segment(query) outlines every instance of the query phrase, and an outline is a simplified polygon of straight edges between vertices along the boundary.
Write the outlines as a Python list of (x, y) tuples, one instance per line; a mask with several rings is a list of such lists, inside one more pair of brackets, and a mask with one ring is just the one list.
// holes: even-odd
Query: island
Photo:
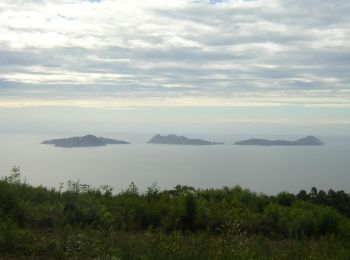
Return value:
[(224, 143), (205, 141), (207, 140), (195, 139), (190, 139), (184, 136), (171, 135), (163, 136), (159, 134), (158, 134), (154, 136), (146, 143), (157, 144), (168, 144), (187, 145), (219, 145)]
[(55, 139), (43, 141), (41, 144), (48, 144), (53, 145), (56, 147), (65, 147), (69, 148), (78, 147), (89, 147), (104, 146), (110, 144), (129, 144), (128, 142), (124, 141), (116, 140), (108, 138), (101, 137), (97, 137), (89, 134), (89, 135), (84, 136), (80, 137), (72, 137), (60, 139)]
[(257, 139), (257, 138), (240, 141), (233, 144), (237, 145), (247, 145), (268, 146), (315, 146), (324, 145), (324, 144), (321, 140), (316, 137), (309, 135), (309, 136), (295, 140), (296, 141), (277, 140)]

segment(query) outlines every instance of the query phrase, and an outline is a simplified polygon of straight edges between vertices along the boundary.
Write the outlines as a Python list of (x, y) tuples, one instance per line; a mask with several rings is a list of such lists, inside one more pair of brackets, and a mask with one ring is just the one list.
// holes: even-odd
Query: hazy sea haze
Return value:
[[(267, 147), (230, 145), (234, 142), (245, 138), (261, 136), (216, 136), (212, 135), (188, 136), (193, 137), (205, 138), (211, 141), (225, 141), (226, 145), (205, 146), (159, 145), (145, 143), (152, 135), (118, 135), (100, 135), (133, 142), (129, 145), (112, 145), (101, 147), (77, 148), (60, 148), (39, 144), (43, 140), (59, 137), (67, 137), (73, 135), (11, 135), (1, 134), (0, 139), (0, 175), (4, 176), (9, 174), (11, 167), (15, 165), (21, 167), (23, 176), (29, 184), (59, 187), (60, 182), (79, 179), (81, 183), (97, 186), (107, 184), (119, 191), (127, 188), (132, 181), (142, 190), (156, 181), (161, 188), (171, 188), (178, 184), (189, 185), (200, 188), (210, 188), (239, 185), (252, 190), (269, 194), (274, 194), (281, 191), (297, 192), (302, 189), (308, 190), (313, 186), (327, 190), (331, 188), (337, 190), (342, 189), (350, 193), (350, 137), (320, 137), (327, 145), (312, 147), (281, 147), (277, 146)], [(289, 140), (297, 139), (294, 137), (283, 137)]]

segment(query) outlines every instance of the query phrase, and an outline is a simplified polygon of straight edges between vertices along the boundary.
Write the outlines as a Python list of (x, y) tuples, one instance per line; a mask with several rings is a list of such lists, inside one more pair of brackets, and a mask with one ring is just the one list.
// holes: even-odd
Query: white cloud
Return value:
[(323, 1), (260, 0), (252, 1), (234, 0), (213, 4), (208, 1), (192, 1), (186, 0), (168, 1), (150, 0), (146, 1), (132, 0), (127, 1), (109, 0), (96, 1), (62, 0), (23, 1), (2, 0), (0, 6), (0, 106), (15, 106), (19, 103), (28, 105), (43, 104), (79, 105), (100, 107), (107, 99), (111, 106), (118, 106), (123, 99), (122, 106), (134, 106), (138, 104), (161, 106), (239, 106), (300, 104), (316, 106), (333, 106), (348, 107), (350, 103), (349, 83), (350, 48), (347, 44), (350, 40), (350, 5), (347, 0)]

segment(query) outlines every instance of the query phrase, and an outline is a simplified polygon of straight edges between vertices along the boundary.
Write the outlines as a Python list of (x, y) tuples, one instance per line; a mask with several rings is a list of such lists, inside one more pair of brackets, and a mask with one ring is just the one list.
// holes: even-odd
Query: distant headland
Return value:
[(190, 139), (184, 136), (171, 135), (163, 136), (158, 134), (154, 136), (148, 141), (148, 143), (155, 144), (168, 144), (187, 145), (219, 145), (224, 143), (215, 142), (212, 142), (200, 139)]
[(310, 135), (308, 136), (294, 141), (278, 140), (257, 139), (255, 138), (237, 142), (233, 144), (240, 145), (248, 145), (269, 146), (313, 146), (324, 145), (324, 144), (321, 140), (316, 137)]
[(43, 141), (41, 144), (48, 144), (53, 145), (56, 147), (65, 147), (69, 148), (78, 147), (89, 147), (104, 146), (110, 144), (129, 144), (128, 142), (124, 141), (117, 140), (101, 137), (97, 137), (93, 135), (85, 135), (87, 136), (77, 137), (72, 137), (60, 139), (55, 139)]

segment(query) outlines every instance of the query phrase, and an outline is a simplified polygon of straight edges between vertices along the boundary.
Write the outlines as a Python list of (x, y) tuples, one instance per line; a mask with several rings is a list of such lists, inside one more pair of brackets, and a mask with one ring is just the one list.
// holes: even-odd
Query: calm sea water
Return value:
[[(7, 175), (13, 165), (20, 166), (26, 181), (31, 184), (58, 187), (59, 183), (79, 179), (81, 183), (97, 186), (105, 184), (111, 185), (118, 191), (126, 189), (132, 181), (142, 190), (156, 181), (161, 188), (171, 188), (178, 184), (189, 185), (204, 188), (210, 188), (239, 185), (252, 190), (272, 194), (282, 191), (298, 192), (301, 188), (308, 190), (313, 186), (327, 190), (331, 188), (344, 190), (350, 193), (350, 138), (321, 138), (327, 145), (316, 147), (267, 147), (226, 145), (212, 146), (194, 146), (156, 145), (143, 143), (139, 140), (135, 143), (128, 145), (112, 145), (104, 147), (82, 148), (56, 148), (52, 146), (38, 144), (43, 140), (53, 138), (58, 136), (18, 136), (0, 135), (0, 176)], [(231, 138), (231, 142), (239, 140), (238, 138)]]

